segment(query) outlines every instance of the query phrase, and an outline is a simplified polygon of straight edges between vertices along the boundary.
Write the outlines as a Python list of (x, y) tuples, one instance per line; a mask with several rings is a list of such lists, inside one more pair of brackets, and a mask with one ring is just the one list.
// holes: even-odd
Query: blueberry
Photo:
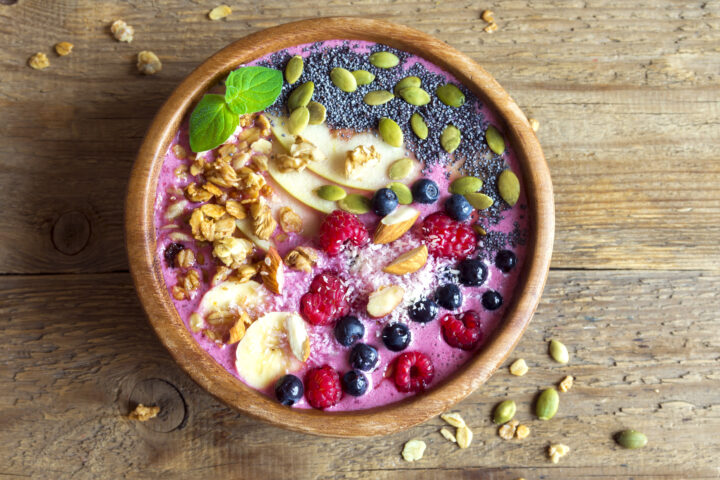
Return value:
[(424, 299), (417, 302), (410, 307), (408, 312), (409, 316), (413, 321), (421, 323), (427, 323), (435, 319), (438, 313), (439, 306), (433, 301), (429, 299)]
[(464, 259), (459, 266), (459, 275), (460, 281), (463, 285), (472, 286), (480, 286), (486, 281), (488, 274), (487, 266), (479, 259)]
[(338, 320), (334, 329), (334, 333), (337, 340), (343, 346), (347, 347), (363, 337), (365, 330), (364, 326), (358, 318), (352, 315), (348, 315)]
[(380, 216), (384, 216), (389, 214), (397, 208), (398, 204), (398, 199), (396, 194), (390, 188), (382, 188), (376, 191), (372, 199), (372, 208), (375, 213)]
[(280, 378), (275, 385), (275, 393), (278, 400), (282, 405), (290, 406), (294, 404), (302, 398), (304, 391), (303, 383), (298, 377), (289, 374)]
[(350, 354), (350, 363), (353, 368), (365, 371), (370, 371), (377, 365), (378, 359), (378, 352), (376, 348), (366, 344), (360, 343), (353, 347)]
[(507, 273), (514, 268), (517, 262), (517, 258), (514, 252), (507, 250), (502, 250), (497, 253), (495, 260), (495, 264), (502, 272)]
[(416, 202), (424, 204), (431, 204), (438, 200), (439, 194), (439, 189), (437, 184), (431, 180), (423, 178), (414, 183), (411, 190), (413, 195), (413, 198)]
[(395, 352), (404, 350), (410, 344), (411, 336), (408, 326), (402, 323), (392, 323), (385, 326), (382, 331), (382, 338), (383, 342), (388, 349)]
[(482, 303), (485, 309), (492, 311), (492, 310), (496, 310), (502, 306), (503, 300), (501, 295), (497, 291), (491, 290), (487, 290), (482, 296)]
[(174, 267), (174, 262), (177, 255), (181, 250), (186, 249), (184, 245), (177, 243), (171, 243), (165, 248), (164, 253), (164, 257), (167, 263), (167, 266), (171, 268)]
[(458, 221), (463, 221), (470, 217), (471, 213), (473, 212), (473, 208), (468, 201), (463, 195), (453, 194), (445, 202), (445, 211), (450, 217)]
[(368, 385), (367, 377), (363, 373), (356, 370), (351, 370), (343, 375), (342, 380), (342, 387), (345, 392), (353, 396), (361, 396), (367, 391)]
[(448, 310), (454, 310), (459, 308), (463, 302), (463, 296), (458, 286), (454, 284), (447, 284), (439, 287), (436, 291), (436, 300), (439, 305)]

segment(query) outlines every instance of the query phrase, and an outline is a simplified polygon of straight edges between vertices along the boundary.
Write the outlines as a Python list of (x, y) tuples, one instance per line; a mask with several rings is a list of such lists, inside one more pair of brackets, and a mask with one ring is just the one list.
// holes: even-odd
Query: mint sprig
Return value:
[(195, 152), (207, 151), (217, 147), (226, 141), (239, 125), (239, 115), (244, 115), (261, 111), (273, 104), (281, 92), (283, 81), (282, 73), (278, 70), (262, 67), (242, 67), (230, 73), (226, 81), (226, 91), (224, 96), (215, 94), (206, 94), (200, 101), (191, 114), (189, 127), (190, 147)]

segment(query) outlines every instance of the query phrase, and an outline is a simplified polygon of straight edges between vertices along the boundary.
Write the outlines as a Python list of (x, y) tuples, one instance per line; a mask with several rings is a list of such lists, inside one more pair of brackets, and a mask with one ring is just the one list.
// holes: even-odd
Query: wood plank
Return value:
[[(0, 445), (5, 453), (0, 461), (0, 475), (50, 475), (54, 478), (114, 476), (138, 478), (215, 476), (229, 478), (289, 478), (307, 479), (354, 478), (468, 478), (598, 478), (716, 478), (720, 420), (720, 376), (717, 372), (720, 337), (716, 317), (720, 276), (706, 272), (651, 272), (553, 271), (536, 317), (510, 361), (523, 356), (531, 368), (525, 377), (512, 377), (504, 367), (486, 385), (457, 407), (476, 434), (470, 450), (461, 451), (437, 434), (442, 422), (438, 418), (398, 435), (362, 440), (342, 440), (313, 437), (273, 428), (233, 412), (202, 391), (177, 368), (147, 326), (127, 274), (36, 276), (7, 276), (0, 279), (0, 341), (6, 358), (0, 367)], [(496, 435), (489, 416), (493, 406), (507, 397), (519, 403), (517, 418), (532, 427), (529, 439), (505, 442)], [(561, 396), (560, 412), (546, 423), (532, 418), (531, 402), (538, 390), (554, 384), (568, 374), (576, 376), (575, 388)], [(143, 424), (124, 419), (133, 400), (154, 391), (167, 408), (160, 418)], [(629, 426), (647, 433), (650, 445), (641, 451), (623, 451), (612, 442), (611, 434)], [(399, 454), (404, 441), (420, 437), (429, 444), (425, 458), (415, 464), (404, 463)], [(553, 363), (546, 354), (546, 340), (558, 337), (570, 347), (571, 361), (566, 367)], [(550, 441), (567, 443), (573, 450), (555, 466), (548, 461), (544, 453)]]
[[(717, 269), (720, 263), (717, 240), (720, 229), (720, 173), (715, 146), (720, 139), (720, 111), (717, 100), (720, 83), (720, 4), (671, 0), (632, 2), (601, 0), (596, 2), (512, 1), (499, 3), (493, 9), (501, 29), (489, 36), (478, 16), (484, 7), (463, 1), (378, 1), (333, 2), (322, 6), (311, 0), (296, 0), (291, 6), (278, 0), (238, 5), (229, 19), (211, 23), (205, 16), (211, 5), (181, 0), (138, 3), (26, 0), (0, 8), (0, 32), (6, 40), (0, 54), (3, 76), (0, 86), (0, 108), (5, 116), (0, 128), (0, 183), (7, 188), (3, 200), (5, 218), (0, 229), (0, 273), (107, 272), (127, 269), (122, 243), (122, 197), (131, 164), (151, 117), (175, 85), (207, 56), (234, 39), (272, 25), (319, 15), (363, 15), (396, 21), (432, 33), (479, 61), (502, 83), (528, 113), (541, 121), (540, 136), (554, 176), (558, 217), (555, 268)], [(152, 49), (161, 56), (165, 67), (159, 76), (145, 79), (135, 72), (134, 56), (140, 49)], [(108, 23), (121, 17), (136, 28), (136, 39), (131, 45), (117, 43), (108, 35)], [(25, 66), (26, 59), (37, 50), (50, 53), (51, 67), (41, 73)], [(53, 43), (69, 40), (77, 46), (69, 57), (59, 58), (50, 52)]]

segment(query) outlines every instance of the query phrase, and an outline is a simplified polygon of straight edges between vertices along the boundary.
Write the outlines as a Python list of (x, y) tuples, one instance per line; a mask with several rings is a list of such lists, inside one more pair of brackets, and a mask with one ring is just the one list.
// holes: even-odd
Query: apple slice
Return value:
[(253, 226), (252, 221), (248, 218), (243, 219), (236, 219), (236, 225), (239, 231), (243, 234), (249, 239), (259, 248), (266, 252), (272, 247), (272, 243), (270, 241), (261, 239), (255, 235)]
[(409, 206), (401, 205), (396, 210), (382, 218), (377, 227), (373, 239), (373, 243), (378, 244), (386, 244), (398, 239), (411, 228), (418, 218), (420, 213), (417, 209)]
[(370, 316), (374, 318), (381, 318), (386, 316), (392, 312), (402, 301), (405, 291), (402, 287), (395, 285), (390, 285), (381, 287), (370, 294), (367, 306), (367, 311)]
[(273, 180), (290, 195), (300, 202), (314, 209), (324, 213), (329, 213), (336, 209), (335, 202), (324, 200), (317, 196), (315, 192), (316, 189), (327, 184), (327, 180), (321, 178), (306, 170), (298, 171), (281, 172), (272, 160), (268, 167), (268, 172)]

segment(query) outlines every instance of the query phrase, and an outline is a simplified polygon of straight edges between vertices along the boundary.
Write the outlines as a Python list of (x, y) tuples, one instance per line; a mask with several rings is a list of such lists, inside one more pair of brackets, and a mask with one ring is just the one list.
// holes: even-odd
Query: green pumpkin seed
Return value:
[(428, 135), (428, 128), (422, 116), (418, 113), (414, 113), (411, 117), (410, 121), (411, 127), (416, 136), (421, 139), (426, 139)]
[(386, 90), (378, 90), (369, 92), (364, 96), (363, 101), (368, 105), (375, 106), (384, 104), (395, 98), (394, 94)]
[(366, 70), (356, 70), (351, 73), (355, 78), (358, 85), (366, 85), (371, 83), (375, 80), (375, 75), (370, 72)]
[(419, 87), (408, 87), (399, 91), (400, 96), (408, 103), (412, 105), (419, 106), (427, 105), (430, 101), (430, 95), (426, 91)]
[(569, 360), (569, 355), (568, 351), (566, 347), (562, 342), (552, 339), (549, 344), (549, 353), (552, 358), (557, 362), (563, 364), (567, 364)]
[(355, 78), (350, 71), (340, 67), (336, 67), (331, 70), (330, 75), (331, 80), (333, 84), (343, 91), (348, 93), (353, 92), (357, 89), (357, 82)]
[(394, 67), (399, 64), (399, 58), (391, 52), (382, 51), (380, 52), (376, 52), (370, 55), (369, 59), (370, 63), (376, 67), (385, 69)]
[(321, 198), (328, 201), (338, 201), (345, 198), (347, 195), (346, 191), (342, 188), (336, 185), (325, 185), (316, 189), (315, 193)]
[(440, 140), (441, 145), (447, 153), (451, 153), (455, 151), (460, 144), (461, 140), (461, 134), (459, 129), (453, 125), (447, 125), (444, 129), (441, 135)]
[(548, 388), (541, 393), (538, 398), (536, 404), (536, 414), (539, 419), (544, 420), (549, 420), (557, 413), (559, 405), (559, 396), (557, 391), (553, 388)]
[(307, 107), (302, 106), (295, 109), (290, 115), (288, 121), (288, 132), (293, 135), (297, 135), (301, 133), (308, 125), (310, 116), (309, 111)]
[(493, 418), (493, 422), (497, 424), (504, 424), (511, 420), (514, 416), (516, 412), (516, 403), (512, 400), (505, 400), (497, 405), (494, 411)]
[(310, 101), (307, 106), (310, 115), (309, 120), (309, 124), (313, 125), (317, 125), (321, 124), (325, 121), (326, 115), (326, 107), (318, 102)]
[(411, 158), (402, 158), (392, 163), (389, 168), (388, 173), (388, 177), (392, 180), (401, 180), (407, 177), (411, 172), (413, 168), (414, 163)]
[(394, 182), (387, 185), (386, 187), (392, 190), (396, 195), (398, 199), (399, 204), (403, 205), (407, 205), (412, 203), (413, 199), (412, 194), (410, 188), (403, 184), (398, 182)]
[(520, 185), (517, 176), (510, 170), (505, 170), (499, 175), (497, 183), (498, 191), (502, 199), (511, 207), (515, 205), (519, 197), (520, 191)]
[(465, 102), (465, 97), (461, 90), (454, 85), (450, 84), (446, 84), (438, 87), (435, 92), (438, 98), (446, 105), (453, 107), (458, 107), (462, 106)]
[(337, 202), (339, 208), (347, 212), (355, 214), (361, 214), (368, 213), (371, 208), (371, 202), (367, 197), (357, 194), (348, 194), (347, 196)]
[(293, 84), (299, 79), (303, 72), (304, 65), (303, 58), (298, 55), (294, 55), (288, 62), (285, 69), (285, 78), (288, 84)]
[(302, 84), (293, 90), (293, 91), (288, 98), (287, 105), (290, 112), (291, 112), (297, 108), (307, 106), (311, 98), (314, 91), (314, 83), (310, 81)]
[(416, 76), (410, 76), (404, 78), (397, 82), (395, 86), (393, 92), (394, 90), (395, 95), (399, 95), (399, 92), (405, 88), (412, 87), (421, 87), (421, 79)]
[(380, 134), (384, 141), (390, 145), (396, 147), (401, 147), (403, 144), (403, 132), (397, 123), (394, 120), (384, 117), (379, 120), (378, 129)]
[(647, 437), (643, 433), (630, 429), (620, 432), (615, 435), (615, 439), (618, 444), (625, 448), (630, 449), (636, 449), (643, 448), (647, 443)]
[(449, 192), (453, 194), (465, 195), (470, 193), (474, 193), (478, 191), (482, 188), (483, 184), (482, 180), (476, 177), (469, 176), (466, 176), (455, 179), (450, 185), (449, 188)]
[(485, 135), (486, 141), (490, 149), (494, 152), (499, 155), (503, 154), (505, 150), (505, 144), (504, 139), (501, 133), (494, 126), (490, 125), (486, 130)]
[(464, 195), (468, 201), (475, 209), (479, 210), (483, 210), (488, 208), (492, 206), (494, 202), (492, 198), (482, 193), (469, 193)]

